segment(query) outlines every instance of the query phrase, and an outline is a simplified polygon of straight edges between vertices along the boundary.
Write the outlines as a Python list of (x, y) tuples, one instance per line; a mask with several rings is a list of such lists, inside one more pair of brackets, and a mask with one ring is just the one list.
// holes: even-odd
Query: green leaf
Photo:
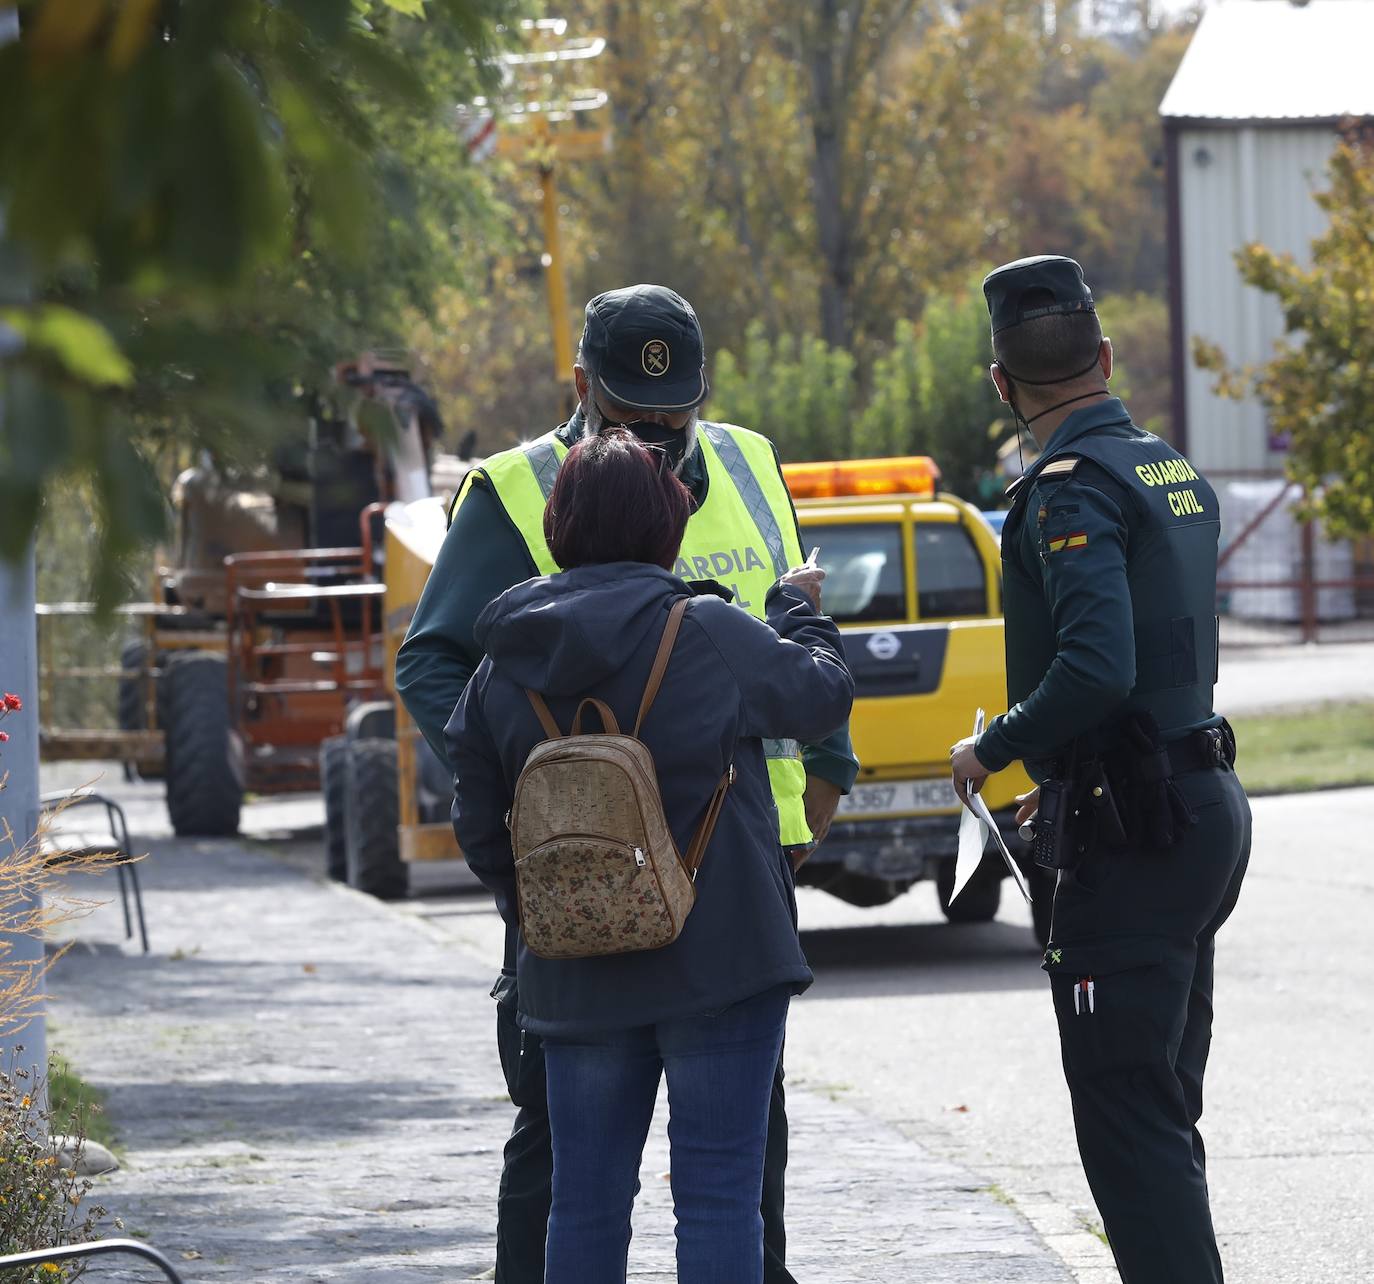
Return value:
[(11, 309), (0, 312), (0, 319), (21, 335), (29, 347), (51, 354), (74, 376), (92, 385), (128, 387), (134, 380), (134, 368), (103, 326), (92, 318), (69, 307), (49, 304), (29, 310)]
[(425, 15), (425, 0), (381, 0), (386, 7), (407, 16), (423, 19)]

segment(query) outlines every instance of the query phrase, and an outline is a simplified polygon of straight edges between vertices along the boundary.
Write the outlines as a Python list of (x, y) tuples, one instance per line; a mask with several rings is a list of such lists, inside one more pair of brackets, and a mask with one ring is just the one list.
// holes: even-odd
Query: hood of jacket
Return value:
[(522, 686), (557, 696), (577, 696), (624, 668), (630, 658), (645, 649), (656, 648), (666, 620), (665, 600), (692, 593), (687, 584), (666, 570), (648, 564), (627, 562), (595, 565), (532, 580), (509, 589), (487, 606), (476, 622), (475, 639), (503, 675)]

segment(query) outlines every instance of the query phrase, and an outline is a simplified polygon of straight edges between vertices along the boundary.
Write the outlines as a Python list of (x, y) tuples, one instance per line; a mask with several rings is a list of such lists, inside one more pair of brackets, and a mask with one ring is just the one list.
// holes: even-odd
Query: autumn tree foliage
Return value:
[[(709, 409), (770, 434), (789, 457), (926, 442), (925, 415), (941, 400), (961, 416), (947, 431), (962, 434), (950, 475), (969, 476), (987, 465), (1010, 420), (986, 404), (985, 338), (959, 346), (954, 388), (941, 391), (915, 372), (917, 348), (944, 344), (951, 306), (987, 331), (975, 277), (1000, 261), (1042, 250), (1078, 256), (1100, 299), (1130, 296), (1131, 307), (1118, 307), (1119, 353), (1155, 426), (1165, 430), (1169, 397), (1166, 341), (1163, 152), (1157, 106), (1192, 33), (1190, 24), (1080, 28), (1069, 3), (1051, 21), (1046, 7), (1007, 0), (938, 5), (900, 0), (567, 0), (569, 35), (605, 35), (607, 52), (581, 69), (581, 80), (607, 91), (612, 144), (604, 158), (564, 165), (559, 176), (574, 328), (582, 301), (602, 290), (637, 280), (660, 280), (691, 298), (703, 320), (718, 399)], [(491, 286), (479, 301), (453, 295), (444, 302), (445, 325), (425, 327), (419, 347), (442, 401), (478, 413), (484, 448), (493, 449), (550, 426), (549, 344), (538, 256), (537, 198), (522, 170), (498, 179), (511, 215), (507, 237), (483, 245)], [(841, 422), (820, 423), (821, 410), (844, 414)]]
[(65, 481), (81, 478), (102, 552), (95, 587), (108, 593), (120, 558), (162, 533), (167, 507), (152, 460), (209, 447), (227, 460), (260, 463), (272, 429), (305, 426), (302, 394), (326, 381), (329, 365), (364, 345), (399, 341), (407, 313), (427, 310), (440, 281), (461, 282), (466, 231), (488, 214), (480, 184), (462, 162), (452, 108), (490, 83), (488, 58), (516, 4), (506, 0), (13, 0), (0, 9), (0, 557), (14, 557), (32, 535), (44, 497)]

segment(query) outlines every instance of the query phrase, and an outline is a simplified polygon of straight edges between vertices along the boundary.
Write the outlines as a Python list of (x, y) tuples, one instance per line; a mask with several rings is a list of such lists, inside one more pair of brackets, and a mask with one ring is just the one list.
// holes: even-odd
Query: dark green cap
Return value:
[(994, 335), (1036, 317), (1077, 312), (1095, 312), (1095, 305), (1079, 264), (1070, 258), (1054, 255), (1041, 255), (1020, 259), (997, 268), (984, 279), (983, 286)]
[(603, 391), (620, 406), (647, 411), (680, 411), (694, 408), (704, 401), (709, 391), (704, 369), (704, 342), (699, 321), (690, 304), (673, 290), (654, 284), (642, 284), (604, 292), (587, 303), (581, 349)]

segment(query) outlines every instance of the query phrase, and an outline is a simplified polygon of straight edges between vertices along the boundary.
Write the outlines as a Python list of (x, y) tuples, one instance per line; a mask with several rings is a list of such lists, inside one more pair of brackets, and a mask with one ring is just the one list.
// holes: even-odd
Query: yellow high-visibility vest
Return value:
[[(765, 437), (737, 426), (701, 421), (697, 438), (708, 476), (707, 497), (688, 522), (675, 572), (684, 579), (714, 579), (733, 590), (737, 604), (762, 619), (767, 591), (785, 571), (803, 561), (794, 511), (772, 447)], [(481, 477), (520, 533), (539, 572), (546, 575), (558, 571), (543, 533), (543, 510), (568, 447), (552, 432), (532, 442), (497, 454), (468, 476), (454, 501), (454, 513), (470, 491), (474, 476)], [(780, 842), (787, 848), (811, 843), (803, 803), (805, 774), (796, 740), (765, 740), (764, 747), (778, 817)]]

